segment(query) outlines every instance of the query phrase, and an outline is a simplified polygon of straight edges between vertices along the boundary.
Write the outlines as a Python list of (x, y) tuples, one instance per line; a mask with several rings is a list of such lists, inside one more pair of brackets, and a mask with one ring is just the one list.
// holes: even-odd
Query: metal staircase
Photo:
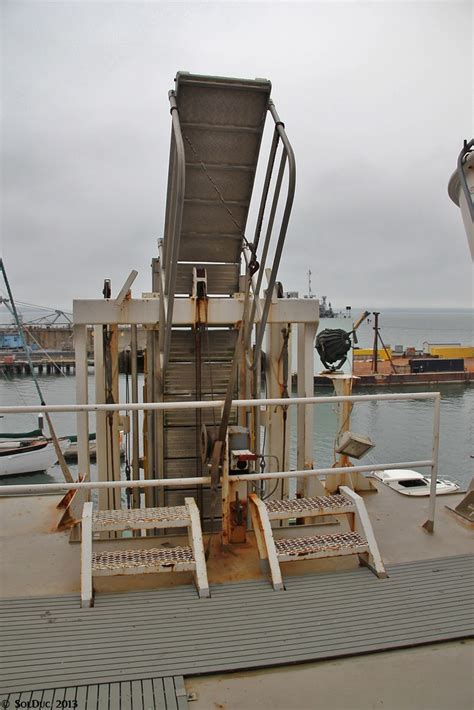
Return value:
[[(93, 606), (93, 577), (188, 571), (193, 572), (199, 597), (210, 597), (199, 512), (194, 499), (186, 497), (184, 506), (127, 510), (108, 510), (94, 512), (92, 502), (85, 502), (82, 518), (81, 571), (81, 606)], [(101, 532), (164, 529), (167, 528), (188, 528), (189, 545), (183, 546), (136, 549), (119, 549), (97, 552), (93, 551), (93, 534)]]
[[(132, 401), (138, 402), (138, 326), (146, 336), (143, 401), (147, 404), (143, 422), (143, 447), (139, 446), (139, 412), (132, 408), (132, 469), (125, 473), (133, 482), (127, 500), (128, 510), (104, 510), (95, 514), (86, 502), (82, 519), (82, 604), (92, 604), (94, 576), (193, 570), (200, 596), (209, 596), (201, 529), (212, 534), (221, 516), (222, 544), (245, 543), (250, 508), (260, 556), (269, 559), (275, 589), (283, 589), (279, 562), (347, 554), (357, 555), (383, 577), (384, 571), (362, 499), (344, 487), (338, 495), (263, 502), (255, 495), (248, 497), (250, 478), (238, 474), (267, 468), (266, 473), (289, 471), (290, 420), (286, 403), (290, 390), (290, 336), (294, 325), (298, 336), (298, 393), (305, 398), (313, 394), (313, 348), (318, 319), (317, 302), (282, 300), (283, 288), (276, 281), (297, 184), (295, 158), (284, 127), (270, 97), (271, 83), (265, 79), (246, 80), (177, 73), (175, 90), (169, 93), (172, 123), (164, 233), (152, 264), (152, 293), (133, 300), (129, 289), (137, 272), (133, 272), (114, 301), (104, 286), (105, 303), (94, 304), (94, 349), (97, 401), (110, 404), (118, 400), (118, 326), (130, 324)], [(346, 515), (350, 520), (350, 532), (285, 540), (273, 537), (271, 520), (309, 519), (324, 515)], [(104, 415), (97, 419), (99, 481), (119, 481), (118, 413)], [(136, 531), (159, 536), (165, 528), (188, 528), (190, 545), (167, 548), (165, 544), (135, 549), (139, 541), (115, 540), (111, 551), (93, 552), (93, 532), (121, 537), (120, 531)], [(248, 235), (247, 224), (267, 112), (274, 125), (252, 238)], [(312, 470), (312, 410), (301, 408), (298, 417), (298, 460), (303, 470)], [(78, 420), (81, 458), (87, 465), (88, 419), (85, 411)], [(86, 327), (77, 330), (76, 347), (79, 362), (86, 363)], [(100, 508), (120, 508), (121, 500), (109, 490), (99, 498)], [(87, 402), (87, 367), (82, 367), (77, 402)], [(315, 477), (301, 491), (308, 496), (325, 491)], [(270, 406), (254, 406), (265, 388)], [(282, 210), (279, 203), (283, 185), (286, 193)], [(212, 409), (201, 408), (204, 401), (212, 402)], [(139, 486), (143, 467), (146, 486)], [(174, 403), (170, 410), (155, 404)], [(71, 518), (70, 510), (63, 521), (66, 526)], [(130, 424), (129, 414), (123, 420), (124, 427)], [(260, 357), (265, 336), (265, 358)], [(267, 381), (262, 389), (261, 372)], [(233, 400), (243, 400), (237, 409)]]
[[(250, 495), (252, 521), (260, 558), (268, 560), (274, 589), (283, 591), (284, 585), (279, 562), (287, 562), (350, 555), (358, 555), (360, 561), (370, 567), (379, 578), (387, 577), (363, 499), (348, 487), (340, 486), (340, 493), (334, 495), (286, 500), (272, 500), (264, 503), (255, 493)], [(271, 524), (271, 520), (282, 520), (315, 518), (328, 515), (347, 516), (349, 524), (349, 531), (320, 535), (297, 537), (275, 538)]]

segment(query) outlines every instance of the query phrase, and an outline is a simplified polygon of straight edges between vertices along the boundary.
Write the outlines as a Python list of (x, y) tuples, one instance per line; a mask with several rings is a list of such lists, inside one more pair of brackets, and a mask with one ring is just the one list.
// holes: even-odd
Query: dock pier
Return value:
[[(50, 352), (38, 354), (32, 352), (32, 365), (36, 373), (40, 375), (46, 374), (49, 375), (74, 375), (76, 371), (75, 359), (74, 352), (63, 352), (59, 354), (54, 352)], [(30, 375), (32, 374), (30, 365), (25, 355), (6, 353), (0, 355), (0, 372), (8, 377), (16, 375)], [(93, 366), (93, 359), (89, 359), (89, 366)]]

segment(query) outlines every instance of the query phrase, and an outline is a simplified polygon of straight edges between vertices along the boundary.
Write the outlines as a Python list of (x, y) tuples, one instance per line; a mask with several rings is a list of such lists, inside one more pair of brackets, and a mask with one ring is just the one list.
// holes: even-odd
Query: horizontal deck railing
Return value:
[[(43, 484), (24, 484), (0, 486), (0, 494), (5, 493), (15, 494), (19, 493), (62, 492), (79, 489), (119, 488), (176, 487), (185, 487), (203, 485), (208, 485), (212, 482), (210, 477), (190, 477), (186, 478), (146, 479), (141, 480), (101, 481), (63, 483), (59, 482)], [(414, 466), (421, 467), (432, 467), (432, 460), (421, 460), (386, 464), (362, 465), (358, 466), (295, 470), (275, 472), (239, 474), (230, 476), (232, 481), (244, 481), (248, 482), (274, 479), (297, 478), (312, 476), (326, 476), (334, 474), (378, 471), (383, 470), (390, 470)]]
[[(225, 400), (214, 400), (210, 401), (187, 401), (144, 403), (87, 404), (71, 404), (0, 406), (0, 414), (33, 413), (116, 411), (157, 410), (202, 409), (218, 408), (224, 406)], [(441, 394), (437, 392), (423, 392), (419, 393), (382, 394), (366, 395), (308, 397), (271, 398), (232, 400), (232, 407), (283, 406), (336, 403), (347, 401), (350, 402), (381, 401), (398, 401), (432, 399), (436, 400)]]
[[(428, 519), (423, 525), (429, 532), (433, 532), (436, 502), (436, 483), (437, 479), (440, 417), (440, 392), (422, 392), (418, 393), (400, 393), (364, 395), (252, 399), (248, 400), (233, 400), (232, 406), (239, 407), (280, 406), (284, 407), (346, 402), (432, 400), (434, 404), (432, 447), (432, 459), (409, 461), (387, 464), (361, 465), (315, 469), (232, 475), (232, 480), (249, 482), (270, 479), (322, 476), (352, 472), (366, 472), (417, 467), (431, 469), (431, 481)], [(0, 406), (0, 414), (37, 413), (158, 410), (201, 409), (218, 408), (224, 406), (224, 400), (208, 401), (100, 404)], [(194, 477), (120, 481), (94, 481), (88, 482), (8, 485), (0, 486), (0, 494), (38, 493), (73, 490), (81, 488), (91, 489), (106, 488), (136, 488), (197, 485), (209, 485), (211, 481), (210, 477)]]

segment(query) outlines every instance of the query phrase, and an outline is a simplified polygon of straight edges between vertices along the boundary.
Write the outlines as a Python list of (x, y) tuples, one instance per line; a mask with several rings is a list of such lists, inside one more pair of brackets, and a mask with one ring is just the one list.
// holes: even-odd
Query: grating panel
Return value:
[[(260, 132), (245, 132), (230, 129), (226, 131), (218, 130), (186, 127), (182, 129), (186, 160), (190, 164), (198, 164), (203, 163), (207, 166), (217, 165), (217, 170), (220, 164), (230, 165), (237, 164), (247, 167), (254, 168), (257, 161), (260, 144)], [(232, 199), (233, 188), (227, 175), (227, 193), (222, 184), (217, 184), (226, 202)], [(219, 199), (214, 189), (210, 195), (210, 199)], [(250, 199), (251, 185), (245, 198)], [(206, 179), (210, 183), (209, 179), (205, 175)]]
[[(166, 394), (179, 393), (185, 394), (196, 392), (196, 368), (194, 363), (171, 362), (166, 370), (165, 381)], [(201, 373), (201, 390), (207, 394), (225, 394), (231, 369), (231, 362), (221, 362), (211, 370), (207, 367), (203, 367)]]
[(203, 170), (201, 166), (193, 162), (186, 164), (186, 188), (185, 197), (191, 196), (204, 199), (215, 199), (216, 192), (210, 179), (219, 186), (222, 194), (227, 199), (237, 201), (248, 201), (251, 194), (253, 175), (253, 168), (250, 166), (241, 166), (237, 171), (234, 166), (216, 165), (214, 158), (213, 165), (206, 165), (207, 175)]
[[(165, 492), (165, 502), (171, 505), (181, 503), (185, 497), (197, 497), (196, 489), (168, 488)], [(201, 493), (199, 493), (202, 497), (199, 501), (199, 506), (202, 517), (205, 520), (210, 517), (210, 507), (211, 491), (208, 489), (203, 489)], [(215, 506), (215, 511), (216, 519), (220, 517), (221, 513), (221, 501), (219, 496)], [(208, 471), (203, 473), (208, 474)]]
[(199, 232), (195, 227), (191, 227), (187, 232), (183, 231), (180, 246), (180, 257), (181, 261), (185, 261), (199, 263), (204, 262), (221, 262), (234, 263), (240, 260), (242, 238), (235, 228), (228, 233), (224, 234), (216, 234), (213, 230), (207, 233)]
[[(236, 328), (228, 329), (222, 329), (210, 328), (202, 335), (201, 342), (201, 355), (203, 362), (217, 362), (232, 359), (234, 353), (237, 334)], [(173, 336), (171, 344), (170, 355), (172, 362), (193, 362), (196, 355), (196, 334), (194, 330), (190, 329), (174, 329)]]
[(94, 512), (93, 517), (93, 529), (96, 531), (122, 529), (120, 530), (133, 529), (139, 529), (145, 526), (158, 526), (163, 527), (175, 525), (178, 523), (187, 524), (190, 519), (186, 506), (174, 506), (172, 507), (148, 508), (121, 510), (107, 510)]
[(176, 427), (164, 429), (164, 455), (166, 459), (171, 458), (182, 458), (200, 455), (200, 434), (199, 437), (195, 426), (193, 427)]
[(271, 87), (270, 82), (265, 80), (249, 80), (193, 75), (178, 73), (176, 80), (176, 88), (181, 122), (186, 123), (214, 124), (220, 127), (229, 125), (234, 126), (253, 127), (262, 129), (269, 98)]
[(318, 513), (330, 511), (333, 512), (348, 512), (348, 509), (353, 509), (353, 505), (350, 499), (340, 494), (335, 495), (306, 498), (299, 498), (288, 500), (270, 500), (265, 503), (270, 519), (277, 517), (302, 517), (309, 516), (310, 512)]
[(149, 568), (155, 569), (160, 567), (167, 568), (171, 571), (179, 566), (190, 570), (194, 564), (194, 557), (191, 547), (187, 546), (179, 546), (172, 548), (155, 548), (140, 550), (126, 550), (94, 552), (92, 556), (92, 567), (95, 574), (102, 572), (100, 571), (108, 572), (123, 573), (126, 569)]
[[(231, 295), (239, 290), (239, 282), (240, 264), (217, 264), (201, 264), (206, 269), (207, 277), (207, 291), (208, 295)], [(199, 264), (188, 264), (180, 263), (177, 270), (176, 285), (175, 291), (177, 295), (184, 294), (188, 296), (192, 295), (193, 283), (193, 266), (199, 266)]]
[(276, 551), (278, 556), (282, 556), (299, 558), (304, 556), (335, 551), (339, 553), (348, 552), (348, 554), (352, 553), (363, 552), (367, 550), (367, 541), (357, 533), (353, 532), (347, 533), (339, 533), (331, 535), (325, 535), (308, 537), (276, 539), (275, 544)]
[[(244, 230), (248, 208), (237, 204), (230, 207), (232, 218), (221, 201), (213, 201), (209, 203), (199, 203), (185, 204), (183, 211), (182, 224), (183, 231), (180, 243), (179, 261), (189, 260), (184, 255), (186, 251), (186, 244), (189, 238), (186, 233), (192, 231), (201, 234), (214, 234), (219, 235), (223, 233), (238, 234)], [(206, 249), (202, 247), (198, 261), (216, 261), (212, 258), (208, 258)], [(222, 260), (235, 262), (234, 258)]]

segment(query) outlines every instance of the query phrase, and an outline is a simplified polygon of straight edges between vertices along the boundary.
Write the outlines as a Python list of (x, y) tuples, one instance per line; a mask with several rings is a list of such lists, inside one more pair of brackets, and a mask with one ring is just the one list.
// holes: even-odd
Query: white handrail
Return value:
[[(34, 405), (0, 406), (0, 413), (4, 414), (46, 412), (81, 412), (114, 411), (159, 410), (204, 409), (218, 408), (224, 406), (224, 400), (201, 401), (138, 403), (122, 403), (108, 404)], [(397, 401), (431, 399), (435, 400), (441, 395), (437, 392), (424, 392), (420, 393), (414, 393), (338, 396), (306, 397), (245, 399), (231, 401), (233, 407), (284, 406), (336, 403), (347, 401), (351, 402), (382, 401)]]
[[(79, 489), (119, 488), (174, 487), (185, 487), (201, 485), (207, 485), (211, 483), (211, 477), (194, 477), (190, 478), (173, 478), (159, 479), (108, 481), (97, 481), (70, 483), (21, 484), (0, 486), (0, 494), (35, 493), (56, 491), (61, 492)], [(334, 474), (378, 471), (413, 467), (432, 467), (433, 460), (421, 460), (386, 464), (377, 464), (315, 469), (292, 470), (288, 471), (231, 475), (230, 480), (236, 482), (244, 481), (249, 482), (276, 479), (318, 476), (326, 476)]]

